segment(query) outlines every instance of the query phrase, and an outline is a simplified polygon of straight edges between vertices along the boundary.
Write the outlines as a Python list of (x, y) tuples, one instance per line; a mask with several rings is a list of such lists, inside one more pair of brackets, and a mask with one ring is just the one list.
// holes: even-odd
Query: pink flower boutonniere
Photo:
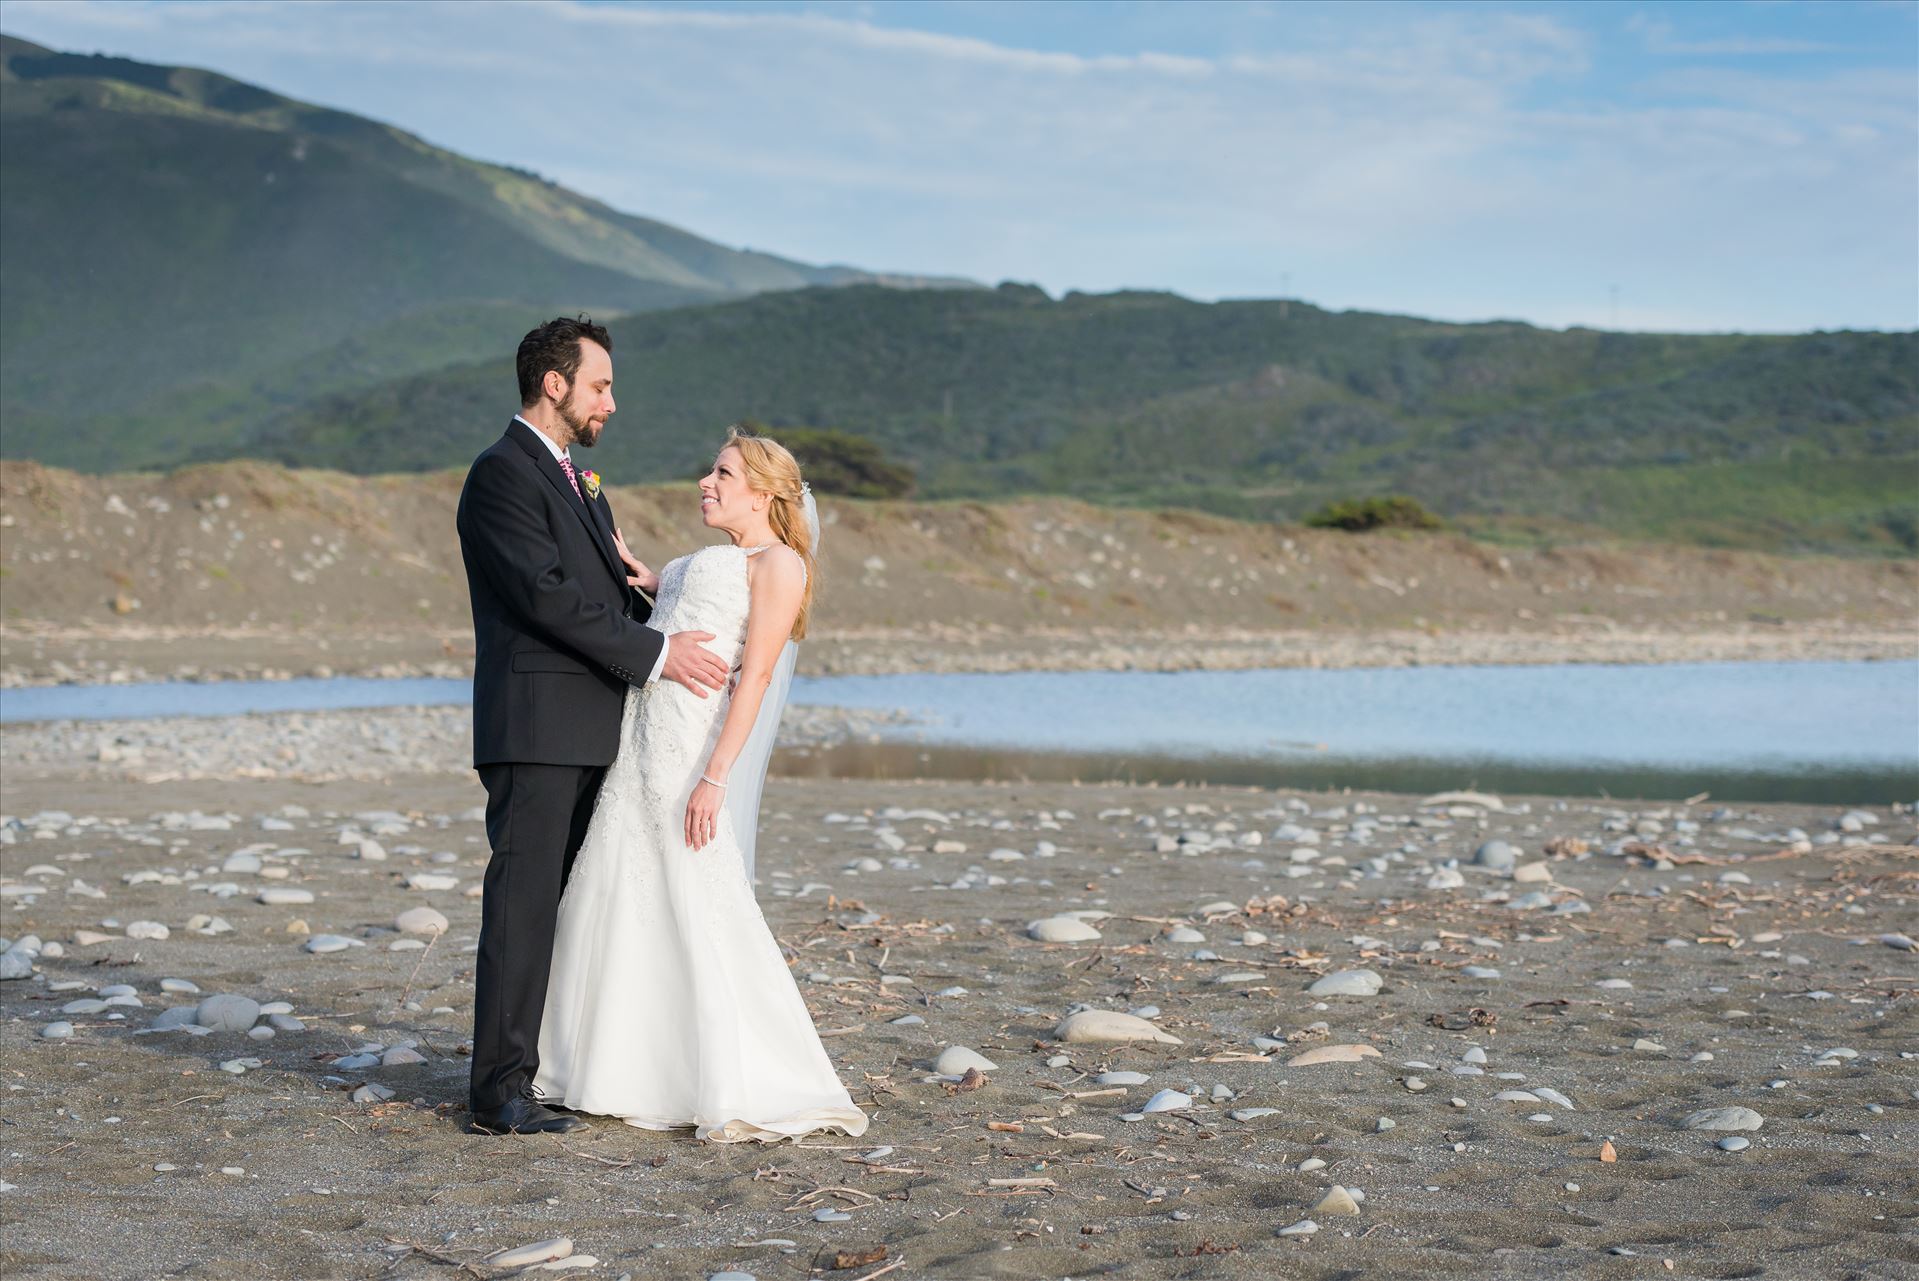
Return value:
[(581, 477), (586, 498), (590, 501), (596, 500), (599, 495), (602, 484), (600, 475), (595, 471), (589, 469), (582, 472)]

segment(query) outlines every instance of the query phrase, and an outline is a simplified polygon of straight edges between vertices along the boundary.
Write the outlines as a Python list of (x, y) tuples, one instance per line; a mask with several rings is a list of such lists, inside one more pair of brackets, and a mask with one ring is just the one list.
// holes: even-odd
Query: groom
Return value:
[(492, 856), (485, 876), (476, 982), (470, 1097), (473, 1129), (488, 1134), (562, 1132), (582, 1127), (579, 1117), (544, 1107), (531, 1095), (559, 901), (574, 858), (582, 843), (603, 776), (616, 755), (626, 688), (659, 678), (675, 680), (702, 697), (722, 687), (728, 673), (724, 661), (700, 645), (710, 633), (681, 631), (669, 637), (645, 625), (651, 606), (633, 588), (613, 543), (615, 524), (596, 477), (578, 467), (569, 450), (593, 447), (614, 407), (609, 332), (586, 319), (543, 323), (521, 341), (516, 360), (521, 408), (501, 438), (474, 460), (456, 514), (475, 627), (474, 761), (487, 794), (486, 827)]

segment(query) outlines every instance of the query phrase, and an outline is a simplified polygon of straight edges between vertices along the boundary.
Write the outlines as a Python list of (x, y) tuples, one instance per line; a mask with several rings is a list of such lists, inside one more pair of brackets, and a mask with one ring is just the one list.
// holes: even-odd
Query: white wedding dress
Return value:
[[(723, 807), (712, 842), (695, 851), (683, 840), (685, 807), (723, 724), (730, 692), (700, 698), (674, 682), (661, 680), (627, 691), (618, 756), (610, 767), (560, 905), (533, 1091), (542, 1099), (653, 1130), (693, 1126), (699, 1138), (722, 1142), (775, 1141), (829, 1128), (859, 1136), (869, 1123), (835, 1073), (777, 943), (758, 908), (738, 827), (756, 825), (758, 814)], [(743, 652), (749, 603), (748, 549), (722, 544), (675, 559), (663, 568), (650, 625), (661, 631), (702, 630), (716, 635), (707, 646), (736, 668)], [(776, 724), (785, 692), (777, 680), (755, 726)]]

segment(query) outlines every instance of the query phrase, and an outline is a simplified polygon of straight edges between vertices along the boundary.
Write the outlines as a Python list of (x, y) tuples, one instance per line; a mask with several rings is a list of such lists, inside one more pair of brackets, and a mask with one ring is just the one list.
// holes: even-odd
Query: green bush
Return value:
[(1401, 494), (1381, 497), (1345, 500), (1329, 504), (1306, 518), (1307, 526), (1362, 532), (1391, 528), (1421, 530), (1443, 529), (1444, 522), (1416, 499)]
[(809, 484), (820, 494), (873, 499), (901, 498), (913, 491), (916, 473), (909, 467), (888, 459), (879, 445), (871, 439), (832, 429), (785, 428), (775, 429), (756, 428), (784, 445), (795, 455)]

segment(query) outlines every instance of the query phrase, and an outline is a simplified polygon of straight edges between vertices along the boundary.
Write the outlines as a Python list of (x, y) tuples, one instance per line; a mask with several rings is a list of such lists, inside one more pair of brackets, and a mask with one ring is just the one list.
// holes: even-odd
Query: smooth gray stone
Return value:
[(1763, 1124), (1763, 1118), (1755, 1110), (1742, 1106), (1733, 1106), (1696, 1111), (1686, 1116), (1681, 1123), (1684, 1128), (1694, 1130), (1759, 1130)]
[(218, 994), (201, 1001), (193, 1022), (217, 1031), (245, 1032), (260, 1018), (260, 1005), (248, 997), (229, 994)]
[(1730, 1135), (1717, 1141), (1716, 1146), (1722, 1150), (1730, 1152), (1741, 1152), (1750, 1146), (1750, 1141), (1741, 1135)]
[(269, 1024), (277, 1031), (293, 1033), (306, 1031), (306, 1025), (298, 1018), (289, 1014), (279, 1013), (272, 1013), (267, 1016)]
[(968, 1047), (954, 1045), (946, 1047), (935, 1060), (934, 1070), (937, 1075), (958, 1077), (963, 1076), (968, 1069), (976, 1068), (983, 1073), (998, 1071), (998, 1065)]
[(1509, 872), (1516, 864), (1520, 852), (1506, 841), (1494, 839), (1486, 842), (1479, 846), (1474, 855), (1473, 861), (1475, 865)]
[(906, 1026), (923, 1025), (925, 1021), (923, 1017), (916, 1014), (908, 1014), (889, 1021), (891, 1025)]
[(1277, 1114), (1280, 1110), (1276, 1108), (1266, 1107), (1254, 1107), (1233, 1110), (1228, 1114), (1232, 1119), (1239, 1122), (1248, 1122), (1265, 1116)]
[(1031, 923), (1028, 929), (1029, 936), (1039, 941), (1054, 943), (1096, 941), (1101, 938), (1100, 933), (1084, 921), (1074, 917), (1061, 916), (1038, 920)]
[(87, 1015), (101, 1013), (109, 1008), (107, 1001), (97, 999), (85, 998), (69, 1002), (61, 1007), (61, 1013), (75, 1015)]
[(1263, 971), (1234, 971), (1215, 976), (1211, 981), (1215, 985), (1240, 985), (1265, 982), (1269, 976)]
[(1095, 1079), (1095, 1084), (1102, 1086), (1129, 1086), (1146, 1084), (1151, 1078), (1146, 1074), (1134, 1071), (1111, 1071), (1098, 1075)]
[(30, 977), (33, 972), (33, 957), (17, 945), (0, 954), (0, 980), (18, 980)]
[(160, 981), (160, 987), (163, 992), (174, 994), (201, 994), (201, 989), (191, 981), (177, 978), (167, 978)]
[(64, 1039), (71, 1038), (75, 1033), (74, 1025), (70, 1022), (61, 1020), (48, 1023), (41, 1031), (40, 1036), (45, 1039)]
[(158, 1031), (178, 1028), (196, 1023), (198, 1006), (178, 1006), (161, 1011), (150, 1026), (150, 1030)]
[(1384, 983), (1377, 973), (1369, 969), (1339, 970), (1322, 977), (1308, 987), (1308, 994), (1319, 996), (1376, 996)]
[(304, 945), (304, 951), (313, 954), (325, 954), (344, 951), (350, 948), (364, 946), (360, 940), (333, 934), (317, 934), (310, 937)]
[(1149, 1099), (1141, 1110), (1146, 1113), (1190, 1109), (1195, 1101), (1184, 1092), (1167, 1089), (1162, 1089)]

